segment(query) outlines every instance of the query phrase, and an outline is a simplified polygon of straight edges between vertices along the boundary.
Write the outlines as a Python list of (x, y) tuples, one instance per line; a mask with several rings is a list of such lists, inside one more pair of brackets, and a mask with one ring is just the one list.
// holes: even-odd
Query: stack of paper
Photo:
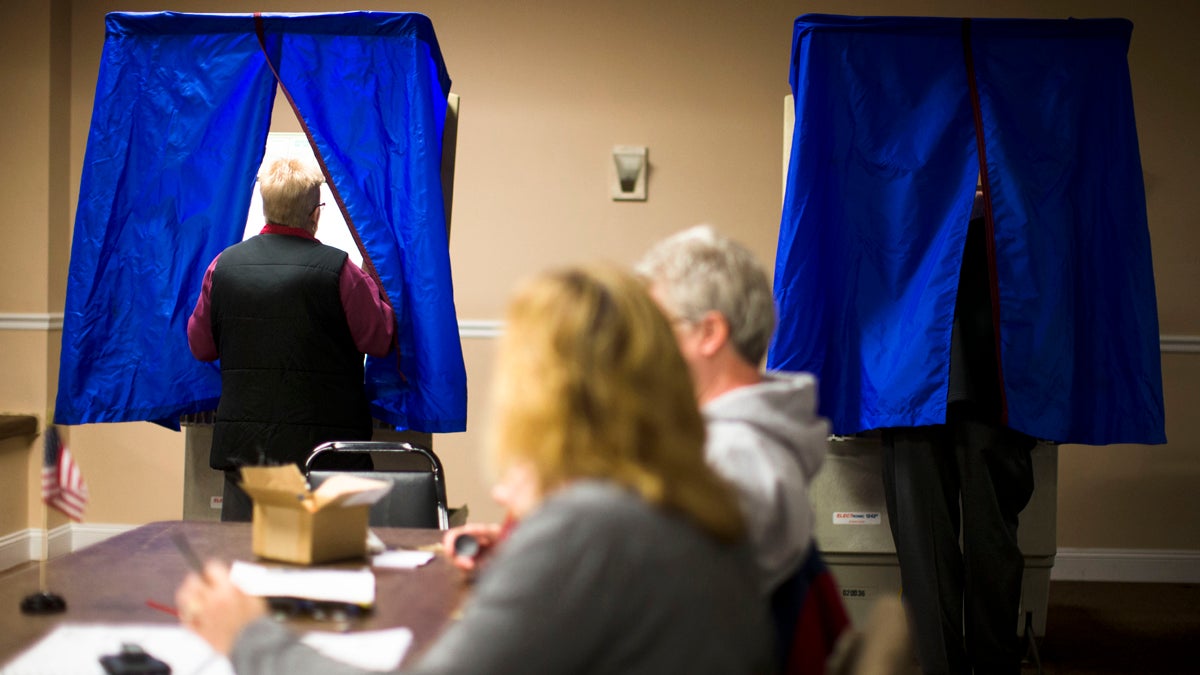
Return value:
[[(200, 637), (182, 627), (157, 624), (62, 624), (0, 670), (3, 675), (105, 675), (99, 657), (119, 652), (123, 643), (137, 643), (145, 652), (169, 664), (173, 672), (194, 675), (233, 675), (232, 666), (226, 658), (212, 650)], [(383, 671), (396, 670), (412, 643), (412, 632), (405, 627), (385, 630), (347, 633), (311, 632), (304, 635), (302, 641), (328, 657), (365, 669)]]

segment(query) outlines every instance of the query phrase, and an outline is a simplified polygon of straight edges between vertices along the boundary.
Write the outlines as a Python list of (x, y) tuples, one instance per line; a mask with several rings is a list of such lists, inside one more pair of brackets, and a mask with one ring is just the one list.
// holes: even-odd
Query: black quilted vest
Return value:
[(229, 469), (247, 465), (301, 463), (316, 444), (332, 440), (366, 440), (371, 438), (371, 419), (363, 388), (364, 371), (363, 356), (355, 347), (340, 299), (339, 275), (347, 256), (343, 251), (301, 237), (263, 233), (223, 251), (213, 272), (211, 291), (213, 334), (220, 358), (222, 393), (215, 422), (210, 464), (215, 469)]

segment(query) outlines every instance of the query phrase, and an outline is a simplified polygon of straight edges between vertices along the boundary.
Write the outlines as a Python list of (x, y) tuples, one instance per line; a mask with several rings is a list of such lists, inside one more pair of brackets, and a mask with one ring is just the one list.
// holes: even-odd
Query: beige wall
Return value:
[(0, 536), (27, 528), (29, 519), (28, 503), (31, 486), (29, 482), (29, 456), (27, 439), (23, 437), (0, 440), (0, 476), (3, 476), (2, 482), (3, 495), (0, 499)]
[[(0, 229), (0, 322), (16, 326), (0, 330), (0, 411), (45, 416), (53, 400), (60, 336), (49, 315), (61, 312), (65, 283), (70, 208), (64, 188), (70, 180), (68, 132), (70, 28), (70, 3), (63, 1), (37, 2), (27, 1), (4, 4), (0, 19), (0, 86), (7, 122), (1, 126), (0, 199), (9, 210)], [(42, 512), (36, 507), (40, 467), (35, 436), (25, 436), (0, 440), (0, 536), (40, 521)]]
[[(1196, 126), (1200, 110), (1193, 74), (1200, 71), (1200, 49), (1188, 31), (1200, 18), (1200, 4), (1183, 2), (983, 0), (772, 1), (618, 0), (602, 3), (451, 1), (259, 2), (262, 11), (328, 11), (363, 9), (421, 11), (432, 18), (462, 107), (451, 248), (457, 306), (461, 320), (498, 320), (508, 288), (531, 270), (590, 257), (630, 263), (651, 242), (679, 228), (707, 220), (741, 238), (767, 262), (772, 262), (779, 215), (782, 120), (793, 18), (802, 12), (1049, 17), (1126, 16), (1136, 23), (1130, 57), (1147, 191), (1163, 334), (1200, 336), (1192, 295), (1198, 286), (1195, 176), (1200, 173)], [(1, 133), (6, 155), (23, 157), (0, 167), (0, 194), (11, 215), (0, 229), (0, 314), (62, 311), (63, 227), (73, 216), (102, 41), (105, 11), (159, 11), (162, 2), (40, 2), (26, 0), (4, 4), (0, 41), (0, 84), (15, 107)], [(1200, 549), (1200, 522), (1186, 515), (1200, 512), (1200, 438), (1189, 416), (1199, 403), (1200, 354), (1170, 353), (1164, 356), (1169, 446), (1063, 447), (1060, 463), (1058, 544), (1063, 547)], [(183, 436), (143, 424), (73, 428), (70, 440), (93, 488), (88, 521), (132, 523), (179, 516)], [(469, 502), (473, 519), (494, 518), (478, 456), (494, 340), (464, 339), (471, 395), (469, 432), (436, 437), (436, 447), (447, 463), (451, 503)], [(0, 410), (39, 412), (54, 386), (46, 360), (56, 361), (58, 336), (0, 330)], [(648, 145), (651, 169), (646, 203), (617, 203), (607, 197), (609, 150), (615, 144)], [(243, 4), (176, 0), (169, 8), (180, 11), (245, 11)], [(52, 10), (69, 9), (69, 38), (56, 48)], [(19, 489), (8, 473), (0, 475), (0, 495)], [(66, 75), (53, 66), (54, 57), (70, 59)], [(279, 119), (276, 129), (294, 130), (294, 122)], [(69, 105), (59, 106), (58, 87), (66, 90)]]

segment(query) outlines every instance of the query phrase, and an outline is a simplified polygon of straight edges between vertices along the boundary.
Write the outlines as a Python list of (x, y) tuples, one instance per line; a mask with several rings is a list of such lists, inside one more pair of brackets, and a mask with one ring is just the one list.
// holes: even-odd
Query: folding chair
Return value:
[[(391, 491), (371, 507), (368, 524), (379, 527), (399, 527), (447, 529), (449, 523), (443, 468), (439, 459), (431, 450), (405, 442), (351, 441), (337, 441), (317, 445), (305, 461), (305, 475), (310, 487), (315, 489), (332, 475), (345, 474), (392, 482)], [(371, 454), (376, 470), (321, 469), (321, 456), (329, 457), (331, 453), (366, 453)], [(389, 460), (398, 456), (405, 460), (402, 468), (378, 468), (393, 463)]]

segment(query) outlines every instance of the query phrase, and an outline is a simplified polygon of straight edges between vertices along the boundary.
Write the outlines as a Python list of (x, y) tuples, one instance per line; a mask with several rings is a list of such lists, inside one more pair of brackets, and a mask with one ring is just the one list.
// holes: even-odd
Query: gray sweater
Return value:
[(809, 485), (824, 461), (828, 446), (829, 422), (817, 414), (817, 383), (812, 375), (804, 373), (768, 373), (763, 383), (733, 389), (707, 403), (703, 408), (707, 431), (706, 456), (710, 465), (736, 488), (747, 523), (748, 537), (761, 573), (763, 592), (769, 593), (779, 586), (801, 563), (813, 540), (814, 514), (809, 498)]
[[(752, 560), (744, 546), (722, 546), (682, 519), (652, 507), (619, 487), (595, 481), (580, 481), (552, 495), (501, 544), (477, 584), (460, 620), (448, 628), (409, 673), (470, 673), (496, 675), (511, 673), (581, 673), (635, 675), (641, 673), (771, 673), (770, 629)], [(338, 674), (363, 672), (328, 660), (302, 644), (286, 629), (265, 618), (251, 625), (240, 635), (231, 658), (238, 673)]]

